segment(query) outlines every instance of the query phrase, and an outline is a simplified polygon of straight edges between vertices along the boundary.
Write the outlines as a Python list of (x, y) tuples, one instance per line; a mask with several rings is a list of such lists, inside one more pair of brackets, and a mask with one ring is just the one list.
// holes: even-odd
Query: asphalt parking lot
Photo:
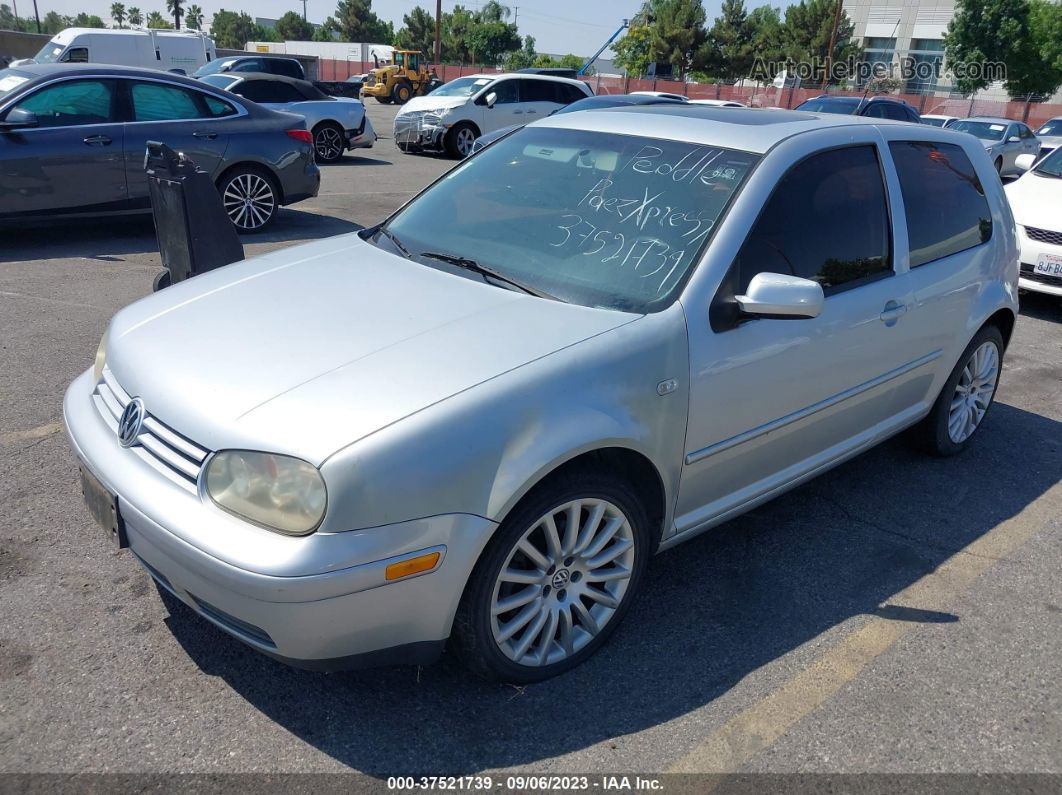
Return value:
[[(483, 683), (448, 658), (428, 668), (397, 668), (328, 675), (291, 670), (248, 649), (170, 599), (164, 600), (130, 555), (113, 552), (82, 506), (75, 463), (61, 428), (61, 398), (68, 383), (89, 364), (105, 324), (117, 309), (148, 293), (160, 264), (150, 219), (0, 229), (0, 772), (352, 772), (380, 779), (393, 775), (512, 771), (561, 773), (764, 772), (1062, 773), (1062, 301), (1026, 295), (994, 407), (972, 448), (955, 460), (929, 459), (895, 439), (738, 520), (654, 559), (642, 598), (602, 652), (568, 675), (524, 688)], [(245, 240), (248, 256), (373, 224), (454, 163), (443, 158), (403, 155), (387, 140), (325, 169), (320, 197), (281, 211), (274, 228)], [(377, 133), (389, 137), (393, 107), (368, 104)]]

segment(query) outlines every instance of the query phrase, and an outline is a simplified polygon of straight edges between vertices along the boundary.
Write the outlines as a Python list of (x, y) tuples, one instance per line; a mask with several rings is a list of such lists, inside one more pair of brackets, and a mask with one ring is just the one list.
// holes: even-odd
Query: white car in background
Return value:
[(952, 123), (959, 120), (959, 117), (947, 115), (931, 114), (922, 114), (920, 117), (923, 123), (933, 126), (945, 128), (950, 127)]
[(635, 91), (629, 93), (633, 95), (652, 96), (684, 102), (688, 102), (689, 100), (686, 96), (671, 92), (653, 91)]
[(361, 100), (345, 97), (329, 96), (307, 81), (274, 74), (243, 72), (228, 72), (205, 75), (198, 80), (274, 110), (284, 111), (302, 116), (312, 134), (316, 161), (320, 164), (334, 163), (342, 157), (345, 150), (372, 147), (377, 137), (367, 117)]
[(1040, 128), (1036, 130), (1036, 135), (1041, 142), (1040, 157), (1042, 159), (1056, 149), (1062, 147), (1062, 117), (1055, 117), (1044, 123)]
[(1026, 124), (1001, 117), (972, 117), (955, 121), (948, 125), (948, 129), (971, 134), (980, 139), (999, 175), (1004, 176), (1022, 173), (1016, 164), (1016, 158), (1022, 155), (1038, 155), (1040, 148), (1040, 141)]
[(546, 117), (561, 107), (594, 94), (588, 84), (581, 80), (526, 73), (504, 73), (494, 75), (482, 74), (458, 78), (439, 87), (426, 96), (413, 98), (403, 106), (395, 117), (393, 130), (395, 143), (403, 152), (434, 151), (444, 150), (453, 157), (465, 157), (472, 153), (476, 138), (502, 128), (521, 125)]
[(696, 99), (694, 100), (688, 100), (688, 104), (704, 105), (720, 107), (748, 107), (743, 103), (733, 100), (711, 99)]
[(1024, 289), (1062, 297), (1062, 148), (1057, 148), (1047, 156), (1034, 163), (1036, 155), (1022, 155), (1017, 159), (1018, 169), (1028, 169), (1021, 178), (1004, 187), (1017, 225), (1020, 248), (1020, 263), (1019, 286)]

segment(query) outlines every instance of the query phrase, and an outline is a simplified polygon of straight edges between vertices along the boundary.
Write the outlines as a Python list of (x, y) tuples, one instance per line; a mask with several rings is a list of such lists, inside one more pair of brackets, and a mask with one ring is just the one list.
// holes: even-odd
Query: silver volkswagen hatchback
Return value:
[(208, 273), (137, 302), (115, 315), (92, 367), (72, 383), (65, 398), (65, 423), (79, 461), (86, 503), (116, 544), (129, 550), (156, 581), (207, 620), (260, 651), (298, 666), (322, 669), (434, 659), (449, 644), (478, 674), (517, 683), (547, 678), (582, 662), (605, 642), (636, 598), (650, 555), (698, 535), (908, 428), (932, 454), (953, 455), (968, 445), (991, 405), (1017, 309), (1018, 251), (1015, 226), (991, 162), (977, 138), (940, 129), (846, 115), (673, 106), (618, 109), (560, 115), (513, 132), (457, 166), (376, 228), (283, 250)]

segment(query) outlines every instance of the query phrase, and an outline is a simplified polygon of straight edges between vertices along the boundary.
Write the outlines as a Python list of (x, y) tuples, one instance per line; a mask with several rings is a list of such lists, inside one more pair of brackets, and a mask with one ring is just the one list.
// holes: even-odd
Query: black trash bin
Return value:
[(209, 174), (197, 167), (193, 161), (160, 142), (149, 141), (146, 145), (144, 167), (148, 177), (150, 198), (162, 263), (166, 269), (156, 278), (154, 287), (156, 291), (168, 285), (243, 259), (245, 255), (234, 226), (224, 210), (220, 196)]

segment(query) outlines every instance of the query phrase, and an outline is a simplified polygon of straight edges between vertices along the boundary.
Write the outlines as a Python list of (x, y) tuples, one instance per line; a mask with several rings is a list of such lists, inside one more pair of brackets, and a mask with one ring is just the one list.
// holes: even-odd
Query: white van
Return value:
[(68, 28), (57, 34), (30, 60), (40, 63), (68, 62), (81, 63), (86, 62), (152, 68), (189, 75), (216, 57), (214, 41), (200, 31), (177, 31), (138, 29), (114, 29)]

